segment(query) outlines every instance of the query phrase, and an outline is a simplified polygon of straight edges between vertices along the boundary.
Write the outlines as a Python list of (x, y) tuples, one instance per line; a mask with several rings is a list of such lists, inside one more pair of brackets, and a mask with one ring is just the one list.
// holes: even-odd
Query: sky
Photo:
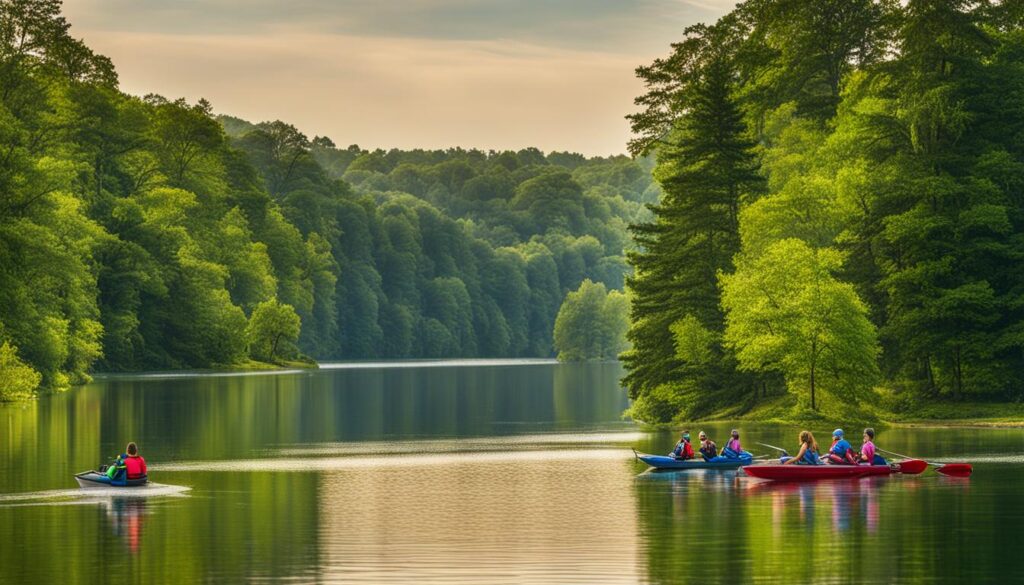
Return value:
[(529, 146), (599, 155), (623, 153), (630, 134), (625, 115), (635, 110), (633, 99), (644, 91), (633, 70), (665, 54), (690, 23), (712, 21), (732, 8), (733, 0), (67, 0), (63, 10), (72, 26), (71, 33), (114, 61), (124, 91), (134, 94), (158, 93), (168, 98), (210, 99), (216, 112), (234, 115), (254, 122), (278, 119), (294, 124), (308, 136), (325, 135), (342, 147), (357, 143), (364, 148), (446, 148), (517, 149)]

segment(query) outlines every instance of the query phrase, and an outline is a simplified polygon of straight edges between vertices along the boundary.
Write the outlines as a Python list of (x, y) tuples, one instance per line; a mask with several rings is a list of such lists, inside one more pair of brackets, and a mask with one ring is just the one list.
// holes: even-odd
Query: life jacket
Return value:
[(858, 465), (860, 462), (856, 454), (851, 449), (846, 451), (845, 456), (840, 456), (834, 453), (829, 454), (827, 458), (830, 463), (842, 465)]
[(705, 459), (709, 459), (713, 458), (717, 456), (717, 447), (715, 443), (709, 439), (703, 442), (701, 446), (700, 451), (702, 455)]
[(695, 457), (692, 445), (688, 442), (684, 441), (680, 441), (674, 449), (672, 453), (675, 458), (685, 460), (692, 459)]
[(817, 465), (821, 464), (820, 458), (817, 452), (810, 448), (806, 449), (804, 455), (798, 463), (799, 464)]
[(144, 458), (138, 455), (133, 456), (127, 456), (124, 460), (124, 465), (126, 469), (128, 479), (137, 479), (147, 475), (147, 470)]
[(857, 455), (853, 451), (852, 447), (849, 442), (844, 439), (840, 439), (834, 441), (830, 448), (829, 461), (836, 464), (842, 464), (855, 465), (859, 463)]

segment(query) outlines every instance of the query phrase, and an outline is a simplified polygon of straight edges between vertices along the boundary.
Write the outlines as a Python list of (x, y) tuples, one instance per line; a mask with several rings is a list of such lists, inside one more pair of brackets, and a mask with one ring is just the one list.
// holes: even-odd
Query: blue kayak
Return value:
[(664, 456), (639, 453), (635, 452), (636, 458), (655, 469), (676, 470), (695, 469), (736, 468), (753, 464), (753, 456), (748, 452), (744, 451), (741, 457), (733, 458), (719, 456), (706, 460), (699, 458), (687, 460), (681, 460), (671, 456)]

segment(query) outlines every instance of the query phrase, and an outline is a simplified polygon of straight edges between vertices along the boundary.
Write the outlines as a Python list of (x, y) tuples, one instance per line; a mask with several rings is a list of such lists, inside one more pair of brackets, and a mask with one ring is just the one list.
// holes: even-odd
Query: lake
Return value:
[[(970, 479), (947, 478), (930, 471), (922, 475), (784, 485), (755, 481), (736, 471), (651, 473), (634, 460), (630, 447), (657, 454), (671, 450), (676, 433), (644, 430), (620, 417), (627, 402), (618, 382), (622, 372), (619, 363), (559, 364), (541, 361), (472, 361), (436, 363), (330, 364), (314, 372), (101, 375), (92, 384), (26, 404), (0, 406), (0, 583), (185, 583), (189, 582), (454, 583), (946, 583), (977, 581), (1024, 582), (1024, 558), (1016, 541), (1024, 524), (1024, 431), (1017, 429), (883, 429), (876, 440), (880, 447), (917, 456), (972, 461), (976, 471)], [(137, 441), (150, 466), (150, 478), (164, 487), (135, 498), (78, 491), (72, 473), (96, 467), (121, 452), (128, 440)], [(754, 441), (794, 447), (799, 427), (741, 424), (744, 446), (755, 454), (769, 453)], [(732, 424), (700, 424), (722, 445)], [(832, 428), (813, 428), (823, 442)]]

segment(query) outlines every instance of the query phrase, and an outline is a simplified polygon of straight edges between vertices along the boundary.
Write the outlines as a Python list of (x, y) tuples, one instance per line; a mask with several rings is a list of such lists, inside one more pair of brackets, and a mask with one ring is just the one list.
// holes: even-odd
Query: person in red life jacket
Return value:
[(126, 448), (126, 452), (118, 456), (114, 464), (108, 472), (108, 476), (115, 480), (119, 480), (125, 478), (129, 480), (140, 479), (147, 476), (147, 468), (144, 458), (139, 455), (137, 445), (133, 442), (129, 442)]
[(836, 429), (833, 433), (833, 441), (826, 459), (828, 463), (854, 465), (858, 464), (858, 456), (854, 451), (851, 444), (845, 440), (843, 429)]
[(147, 475), (147, 470), (146, 463), (143, 457), (138, 454), (138, 447), (134, 442), (130, 442), (126, 448), (126, 457), (124, 461), (126, 467), (128, 479), (138, 479)]
[(690, 436), (688, 431), (683, 431), (679, 442), (678, 442), (673, 450), (671, 455), (677, 459), (684, 460), (693, 459), (695, 456), (694, 451), (690, 442)]

